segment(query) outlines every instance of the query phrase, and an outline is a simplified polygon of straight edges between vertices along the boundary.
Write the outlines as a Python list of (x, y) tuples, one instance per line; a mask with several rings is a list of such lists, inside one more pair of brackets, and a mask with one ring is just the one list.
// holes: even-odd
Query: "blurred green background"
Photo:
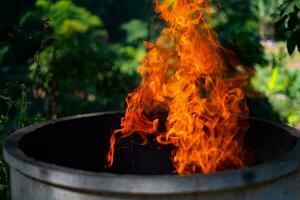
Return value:
[[(143, 45), (144, 40), (155, 41), (161, 29), (164, 25), (156, 16), (151, 0), (12, 0), (0, 2), (0, 145), (7, 135), (17, 129), (40, 121), (74, 114), (112, 110), (125, 110), (125, 98), (127, 93), (135, 88), (139, 82), (139, 76), (136, 71), (141, 56), (145, 53), (146, 49)], [(246, 65), (256, 69), (256, 74), (252, 77), (247, 97), (251, 115), (286, 123), (300, 129), (300, 27), (299, 14), (300, 4), (299, 0), (213, 0), (212, 4), (214, 8), (212, 25), (215, 29), (222, 44), (235, 52), (238, 58)], [(0, 199), (9, 199), (8, 173), (0, 152)]]

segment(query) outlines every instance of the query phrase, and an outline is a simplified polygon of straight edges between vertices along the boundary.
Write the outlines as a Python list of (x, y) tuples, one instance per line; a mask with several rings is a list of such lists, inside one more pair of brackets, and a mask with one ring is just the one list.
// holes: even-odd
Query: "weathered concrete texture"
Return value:
[(300, 171), (288, 175), (275, 180), (248, 187), (209, 192), (203, 192), (191, 194), (159, 195), (146, 195), (140, 194), (136, 195), (132, 194), (117, 194), (97, 193), (97, 192), (74, 190), (53, 185), (41, 182), (23, 175), (17, 171), (12, 169), (11, 172), (12, 188), (12, 200), (143, 200), (168, 200), (172, 199), (177, 200), (300, 200)]

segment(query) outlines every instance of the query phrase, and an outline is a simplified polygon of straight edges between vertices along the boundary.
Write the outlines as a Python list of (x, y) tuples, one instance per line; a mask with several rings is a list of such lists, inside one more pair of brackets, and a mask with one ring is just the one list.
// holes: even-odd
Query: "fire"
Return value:
[(155, 43), (145, 42), (149, 50), (142, 60), (142, 65), (137, 69), (142, 77), (140, 85), (135, 91), (129, 94), (126, 100), (128, 106), (125, 115), (121, 121), (121, 129), (114, 131), (111, 138), (110, 150), (107, 156), (108, 165), (112, 166), (116, 140), (137, 134), (147, 143), (147, 136), (154, 135), (158, 143), (163, 144), (173, 145), (172, 160), (177, 173), (182, 175), (200, 172), (207, 173), (233, 168), (244, 167), (242, 145), (243, 138), (247, 125), (239, 122), (247, 119), (248, 111), (244, 101), (244, 88), (247, 83), (247, 76), (236, 68), (229, 67), (229, 58), (224, 59), (224, 52), (230, 52), (222, 47), (216, 38), (216, 34), (210, 27), (206, 20), (210, 17), (212, 10), (207, 0), (155, 0), (156, 10), (167, 24), (167, 27), (163, 29), (161, 35)]

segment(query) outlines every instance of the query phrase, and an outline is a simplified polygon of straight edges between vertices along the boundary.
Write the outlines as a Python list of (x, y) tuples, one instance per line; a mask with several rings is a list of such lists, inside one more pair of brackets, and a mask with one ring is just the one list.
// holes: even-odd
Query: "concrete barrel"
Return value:
[(300, 147), (299, 132), (287, 126), (255, 118), (249, 118), (250, 127), (246, 135), (244, 144), (246, 148), (253, 152), (255, 165), (244, 168), (208, 174), (196, 174), (188, 176), (171, 175), (173, 169), (169, 157), (169, 148), (156, 148), (155, 144), (150, 143), (145, 147), (131, 142), (136, 138), (129, 139), (123, 143), (127, 144), (127, 148), (119, 148), (116, 153), (115, 162), (113, 168), (104, 168), (105, 156), (108, 150), (110, 134), (112, 129), (118, 128), (122, 114), (117, 112), (108, 112), (74, 116), (50, 121), (25, 128), (17, 131), (6, 139), (4, 146), (4, 152), (5, 158), (10, 167), (12, 199), (17, 200), (128, 200), (146, 199), (151, 200), (165, 200), (169, 199), (184, 200), (230, 200), (234, 199), (243, 200), (300, 200)]

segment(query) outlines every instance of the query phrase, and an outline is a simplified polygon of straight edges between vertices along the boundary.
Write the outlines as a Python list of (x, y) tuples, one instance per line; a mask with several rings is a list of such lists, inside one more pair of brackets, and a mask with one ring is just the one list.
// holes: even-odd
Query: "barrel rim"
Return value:
[(42, 182), (71, 189), (91, 191), (104, 193), (137, 194), (152, 195), (175, 194), (180, 194), (206, 192), (213, 192), (219, 190), (225, 190), (244, 187), (271, 181), (288, 175), (299, 169), (300, 163), (300, 132), (297, 130), (286, 125), (277, 123), (253, 117), (250, 119), (278, 127), (296, 137), (296, 143), (293, 149), (282, 157), (259, 165), (232, 170), (207, 174), (196, 174), (187, 176), (169, 175), (142, 175), (116, 174), (104, 172), (99, 173), (69, 168), (48, 163), (31, 158), (24, 154), (18, 146), (18, 143), (23, 136), (42, 127), (49, 125), (81, 118), (87, 118), (100, 116), (121, 114), (123, 112), (101, 112), (97, 113), (83, 114), (47, 121), (24, 128), (18, 130), (7, 138), (4, 143), (4, 156), (7, 163), (14, 169), (26, 176)]

